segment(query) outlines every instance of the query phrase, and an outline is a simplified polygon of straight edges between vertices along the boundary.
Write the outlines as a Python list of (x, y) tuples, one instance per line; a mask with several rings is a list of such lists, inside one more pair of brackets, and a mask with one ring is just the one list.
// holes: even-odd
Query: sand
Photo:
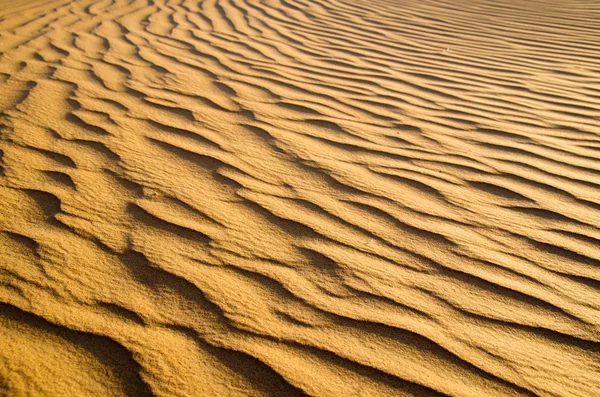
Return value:
[(600, 6), (595, 0), (0, 0), (0, 395), (5, 396), (583, 396), (600, 396)]

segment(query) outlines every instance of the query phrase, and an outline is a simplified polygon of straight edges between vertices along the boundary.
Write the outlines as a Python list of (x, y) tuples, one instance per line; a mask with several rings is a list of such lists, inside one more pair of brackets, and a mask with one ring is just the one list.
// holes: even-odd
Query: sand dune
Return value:
[(600, 6), (594, 0), (421, 0), (0, 0), (0, 394), (8, 396), (476, 396), (600, 396)]

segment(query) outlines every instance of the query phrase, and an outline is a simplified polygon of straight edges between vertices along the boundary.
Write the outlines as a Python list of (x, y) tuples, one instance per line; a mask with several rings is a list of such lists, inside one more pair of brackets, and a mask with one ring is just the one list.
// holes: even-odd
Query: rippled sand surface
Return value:
[(24, 0), (0, 0), (0, 394), (4, 396), (539, 396), (600, 396), (600, 5), (595, 0)]

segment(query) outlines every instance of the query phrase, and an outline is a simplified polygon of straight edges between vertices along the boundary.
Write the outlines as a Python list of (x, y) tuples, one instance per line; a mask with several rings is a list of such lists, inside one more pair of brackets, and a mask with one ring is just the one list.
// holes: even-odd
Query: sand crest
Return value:
[(0, 0), (0, 395), (5, 396), (489, 396), (600, 396), (600, 6), (594, 0), (11, 0)]

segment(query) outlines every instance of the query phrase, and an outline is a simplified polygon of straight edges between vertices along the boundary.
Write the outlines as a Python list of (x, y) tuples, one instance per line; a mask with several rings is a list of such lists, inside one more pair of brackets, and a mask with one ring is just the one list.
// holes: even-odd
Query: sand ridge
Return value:
[(50, 0), (0, 1), (0, 395), (315, 396), (600, 396), (600, 187), (600, 8), (594, 1), (390, 0)]

